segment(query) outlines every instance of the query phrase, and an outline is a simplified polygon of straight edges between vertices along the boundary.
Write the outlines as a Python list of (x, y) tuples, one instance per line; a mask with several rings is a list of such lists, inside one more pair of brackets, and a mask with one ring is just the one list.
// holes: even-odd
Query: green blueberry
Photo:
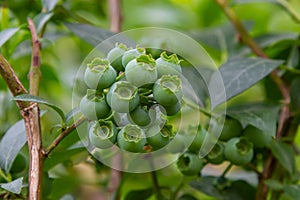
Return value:
[(201, 171), (204, 166), (204, 164), (197, 154), (190, 153), (184, 153), (184, 154), (180, 156), (177, 162), (177, 167), (181, 172), (183, 174), (187, 176), (190, 176), (199, 175)]
[(92, 123), (92, 124), (89, 128), (89, 137), (91, 144), (92, 144), (96, 147), (101, 149), (105, 149), (109, 148), (114, 145), (115, 141), (116, 143), (117, 134), (118, 132), (116, 127), (111, 121), (107, 121), (99, 120), (99, 121)]
[(91, 63), (87, 65), (87, 68), (84, 75), (84, 80), (87, 86), (92, 89), (97, 89), (101, 90), (109, 87), (115, 82), (116, 76), (117, 75), (115, 70), (114, 69), (110, 64), (108, 60), (99, 58), (97, 57), (96, 59), (95, 57)]
[(267, 146), (271, 143), (272, 138), (271, 135), (251, 125), (248, 125), (245, 129), (243, 133), (243, 136), (247, 138), (250, 142), (252, 142), (255, 148), (263, 148)]
[(108, 52), (107, 57), (107, 58), (111, 64), (113, 68), (117, 71), (122, 71), (124, 70), (124, 66), (122, 64), (122, 57), (123, 55), (128, 49), (126, 45), (121, 43), (120, 44), (116, 43), (115, 47)]
[(147, 108), (141, 108), (143, 107), (139, 106), (138, 107), (134, 109), (134, 110), (130, 112), (130, 119), (136, 124), (140, 126), (147, 126), (149, 123), (150, 125), (151, 119), (147, 110), (145, 109)]
[(248, 163), (252, 160), (254, 152), (253, 149), (253, 145), (247, 138), (243, 137), (237, 138), (239, 137), (236, 137), (231, 139), (226, 143), (224, 152), (225, 154), (226, 159), (232, 163), (232, 164), (239, 165), (244, 165)]
[(176, 133), (171, 139), (171, 140), (167, 146), (166, 145), (166, 150), (172, 154), (174, 154), (181, 153), (185, 151), (187, 147), (186, 142), (186, 138), (184, 134), (180, 133)]
[(199, 153), (201, 147), (207, 134), (207, 131), (203, 128), (200, 126), (189, 126), (188, 129), (188, 134), (190, 135), (194, 135), (194, 137), (193, 141), (189, 147), (188, 150), (191, 152), (195, 153)]
[(242, 131), (242, 126), (239, 121), (235, 120), (237, 119), (230, 118), (226, 118), (221, 134), (219, 138), (221, 140), (226, 141), (234, 137), (237, 137), (241, 135)]
[(171, 54), (173, 55), (168, 56), (166, 52), (162, 52), (164, 53), (161, 53), (160, 58), (159, 57), (156, 61), (157, 70), (159, 79), (162, 75), (180, 75), (182, 72), (180, 64), (181, 60), (179, 59), (178, 58), (176, 54)]
[(163, 106), (171, 106), (181, 101), (183, 95), (182, 90), (181, 81), (179, 77), (175, 75), (163, 75), (161, 78), (156, 81), (153, 87), (153, 94), (154, 98), (157, 102)]
[(124, 150), (132, 152), (142, 152), (145, 144), (146, 144), (146, 137), (144, 132), (139, 126), (130, 124), (128, 124), (120, 130), (117, 137), (117, 142), (119, 147)]
[(157, 79), (157, 72), (156, 68), (155, 61), (150, 55), (143, 54), (138, 57), (137, 58), (132, 60), (126, 65), (125, 74), (126, 79), (132, 84), (138, 87), (140, 87), (147, 84), (153, 84)]
[(146, 51), (147, 54), (151, 54), (153, 58), (157, 59), (158, 58), (159, 58), (161, 54), (163, 51), (163, 50), (156, 48), (147, 48)]
[(89, 89), (87, 90), (87, 94), (81, 99), (79, 107), (80, 107), (80, 111), (82, 112), (84, 116), (90, 120), (94, 120), (103, 119), (109, 116), (111, 110), (110, 109), (105, 100), (105, 96), (103, 94), (99, 94), (95, 91), (97, 90)]
[(224, 148), (225, 150), (224, 144), (220, 142), (217, 142), (210, 152), (208, 153), (207, 158), (208, 162), (214, 164), (221, 164), (225, 159)]
[(174, 104), (169, 106), (163, 106), (163, 110), (164, 114), (166, 114), (168, 116), (172, 116), (176, 114), (181, 110), (181, 106), (180, 102), (178, 102)]
[(167, 126), (165, 126), (160, 130), (161, 129), (154, 126), (156, 125), (149, 127), (146, 132), (147, 139), (147, 143), (155, 150), (159, 149), (167, 145), (173, 137), (173, 133), (171, 127)]
[(108, 104), (114, 111), (122, 113), (128, 113), (133, 110), (138, 106), (139, 102), (138, 88), (127, 81), (118, 81), (120, 82), (115, 82), (110, 89), (107, 95), (106, 94), (106, 99)]
[(123, 54), (122, 59), (122, 65), (126, 68), (128, 63), (132, 60), (133, 60), (140, 56), (141, 55), (146, 53), (146, 49), (144, 48), (137, 47), (136, 49), (132, 49), (128, 50)]

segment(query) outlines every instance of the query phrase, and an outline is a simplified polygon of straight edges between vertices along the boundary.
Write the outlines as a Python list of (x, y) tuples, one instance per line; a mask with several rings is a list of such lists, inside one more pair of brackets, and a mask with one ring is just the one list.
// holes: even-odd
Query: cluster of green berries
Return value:
[(233, 165), (244, 166), (249, 163), (253, 160), (256, 148), (257, 150), (267, 147), (271, 143), (272, 138), (269, 134), (265, 133), (261, 130), (249, 124), (244, 130), (242, 126), (239, 121), (235, 119), (227, 117), (225, 121), (221, 134), (218, 141), (213, 148), (204, 159), (200, 159), (198, 155), (201, 147), (208, 133), (204, 128), (198, 127), (191, 127), (187, 130), (190, 134), (194, 134), (196, 135), (192, 143), (189, 147), (187, 152), (182, 155), (177, 162), (177, 165), (181, 172), (186, 175), (199, 175), (201, 171), (205, 164), (209, 163), (217, 165), (222, 163), (226, 160), (232, 163)]
[[(183, 95), (182, 88), (180, 59), (174, 54), (169, 55), (165, 52), (161, 53), (159, 58), (154, 59), (150, 53), (147, 53), (147, 49), (139, 47), (132, 49), (123, 44), (117, 44), (114, 48), (109, 51), (105, 59), (98, 57), (94, 58), (87, 66), (84, 76), (84, 81), (88, 87), (86, 94), (80, 101), (80, 109), (83, 114), (90, 122), (88, 131), (90, 143), (96, 147), (102, 149), (109, 148), (115, 144), (125, 151), (136, 152), (143, 152), (147, 150), (154, 150), (164, 147), (174, 136), (174, 132), (171, 125), (165, 119), (169, 116), (177, 114), (181, 109), (181, 103)], [(125, 115), (127, 120), (125, 124), (119, 123), (117, 118), (121, 118)]]

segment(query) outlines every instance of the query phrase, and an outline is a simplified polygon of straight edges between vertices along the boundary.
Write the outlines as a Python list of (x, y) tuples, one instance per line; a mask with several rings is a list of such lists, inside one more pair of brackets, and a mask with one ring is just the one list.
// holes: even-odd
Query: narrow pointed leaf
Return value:
[(0, 32), (0, 47), (14, 35), (19, 29), (20, 28), (8, 28), (10, 29), (6, 29)]
[(22, 94), (24, 95), (19, 95), (14, 97), (12, 100), (16, 101), (20, 101), (33, 102), (43, 104), (48, 106), (55, 110), (59, 115), (64, 123), (65, 121), (65, 115), (63, 111), (58, 107), (53, 104), (48, 102), (42, 98), (40, 98), (40, 97), (27, 94)]
[(20, 194), (21, 192), (23, 180), (23, 177), (22, 177), (20, 178), (19, 178), (11, 182), (7, 183), (0, 184), (1, 188), (5, 189), (6, 190), (15, 194)]
[(25, 144), (27, 140), (24, 122), (23, 120), (20, 120), (12, 126), (8, 130), (5, 134), (0, 142), (0, 167), (7, 173), (10, 171), (12, 164), (20, 150)]

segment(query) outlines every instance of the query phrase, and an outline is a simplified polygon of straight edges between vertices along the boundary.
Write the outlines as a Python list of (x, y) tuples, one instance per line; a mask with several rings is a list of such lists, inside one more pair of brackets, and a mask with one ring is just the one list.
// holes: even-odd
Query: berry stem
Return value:
[(231, 162), (225, 169), (223, 172), (220, 177), (225, 178), (226, 174), (229, 172), (233, 165)]
[(217, 118), (217, 116), (211, 112), (199, 106), (191, 101), (184, 97), (183, 96), (183, 101), (188, 107), (198, 110), (205, 115), (209, 117), (213, 117)]

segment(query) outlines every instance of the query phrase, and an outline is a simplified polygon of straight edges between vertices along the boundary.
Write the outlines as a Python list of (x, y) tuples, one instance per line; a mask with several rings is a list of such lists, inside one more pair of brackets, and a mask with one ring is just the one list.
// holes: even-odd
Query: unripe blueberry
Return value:
[(95, 57), (91, 63), (87, 65), (87, 68), (84, 75), (84, 80), (88, 87), (93, 89), (97, 89), (101, 90), (110, 87), (114, 82), (116, 78), (116, 72), (112, 66), (110, 65), (108, 60), (99, 58), (97, 57), (96, 59)]
[(80, 107), (80, 111), (82, 112), (84, 116), (90, 120), (94, 120), (103, 119), (109, 116), (110, 112), (110, 109), (105, 100), (105, 96), (103, 94), (99, 94), (95, 91), (97, 90), (89, 89), (87, 90), (87, 94), (81, 99), (79, 107)]
[(151, 121), (151, 119), (148, 112), (145, 108), (143, 108), (140, 106), (138, 106), (138, 107), (134, 109), (134, 110), (130, 112), (130, 119), (136, 124), (140, 126), (144, 126), (148, 125)]
[(221, 164), (225, 159), (224, 151), (225, 147), (224, 147), (223, 143), (219, 142), (218, 141), (209, 153), (208, 152), (207, 159), (208, 161), (213, 164)]
[(127, 81), (118, 81), (120, 82), (115, 82), (110, 89), (106, 97), (107, 102), (114, 111), (122, 113), (128, 113), (133, 110), (138, 106), (139, 102), (138, 88)]
[(115, 125), (110, 121), (105, 121), (99, 120), (99, 121), (92, 123), (92, 124), (89, 128), (89, 137), (91, 144), (98, 148), (105, 149), (111, 147), (116, 142), (117, 134), (117, 129)]
[(181, 101), (183, 94), (182, 95), (182, 90), (181, 81), (179, 77), (175, 75), (163, 75), (162, 77), (155, 82), (153, 89), (153, 95), (155, 100), (160, 104), (164, 106), (171, 106)]
[(111, 64), (113, 68), (117, 71), (123, 71), (125, 67), (125, 66), (122, 65), (122, 57), (123, 55), (128, 49), (126, 45), (121, 43), (121, 44), (116, 43), (116, 46), (108, 52), (107, 57), (107, 58)]
[(127, 65), (130, 61), (135, 59), (141, 55), (146, 53), (146, 52), (145, 48), (143, 48), (137, 47), (136, 49), (132, 49), (128, 50), (123, 54), (122, 59), (122, 63), (125, 68), (126, 68)]
[(172, 116), (176, 114), (181, 110), (181, 106), (180, 102), (178, 102), (174, 104), (169, 106), (163, 106), (163, 108), (165, 112), (166, 115), (168, 116)]
[(161, 53), (160, 58), (159, 57), (156, 61), (157, 70), (159, 79), (162, 75), (180, 75), (182, 72), (180, 64), (180, 58), (179, 60), (176, 54), (171, 54), (173, 55), (168, 56), (166, 52), (162, 52), (164, 53)]
[(224, 151), (226, 159), (232, 163), (232, 164), (239, 165), (244, 165), (248, 163), (252, 160), (254, 152), (253, 149), (253, 144), (247, 139), (243, 137), (238, 138), (236, 137), (231, 139), (230, 139), (225, 146), (225, 150)]
[(118, 132), (117, 142), (120, 148), (127, 151), (134, 152), (139, 152), (143, 151), (144, 146), (146, 143), (146, 137), (144, 132), (140, 127), (136, 125), (128, 124), (120, 130), (119, 134)]
[(132, 60), (126, 65), (125, 74), (127, 81), (128, 81), (132, 84), (138, 87), (148, 84), (154, 83), (157, 79), (157, 73), (156, 69), (155, 60), (149, 55), (143, 54), (138, 57), (137, 58)]
[(190, 153), (184, 153), (184, 154), (180, 156), (177, 162), (177, 166), (181, 173), (187, 176), (192, 176), (201, 174), (200, 173), (200, 172), (204, 166), (204, 164), (197, 154)]
[(149, 127), (146, 132), (147, 140), (148, 144), (155, 150), (159, 149), (165, 146), (169, 143), (171, 138), (173, 138), (173, 134), (171, 128), (172, 127), (164, 126), (161, 130), (156, 128), (158, 127), (154, 125), (154, 126)]
[(226, 118), (222, 131), (219, 138), (221, 140), (226, 141), (234, 137), (237, 137), (241, 135), (242, 131), (242, 126), (239, 121), (235, 120), (237, 119), (230, 118)]
[(244, 138), (245, 137), (251, 142), (252, 142), (255, 148), (262, 148), (268, 146), (271, 142), (272, 138), (271, 135), (251, 125), (248, 125), (244, 131), (243, 134)]
[(192, 143), (191, 144), (188, 149), (191, 152), (195, 153), (199, 153), (201, 147), (207, 134), (207, 131), (203, 128), (200, 125), (199, 127), (189, 126), (188, 129), (188, 133), (189, 135), (193, 135), (195, 136)]

